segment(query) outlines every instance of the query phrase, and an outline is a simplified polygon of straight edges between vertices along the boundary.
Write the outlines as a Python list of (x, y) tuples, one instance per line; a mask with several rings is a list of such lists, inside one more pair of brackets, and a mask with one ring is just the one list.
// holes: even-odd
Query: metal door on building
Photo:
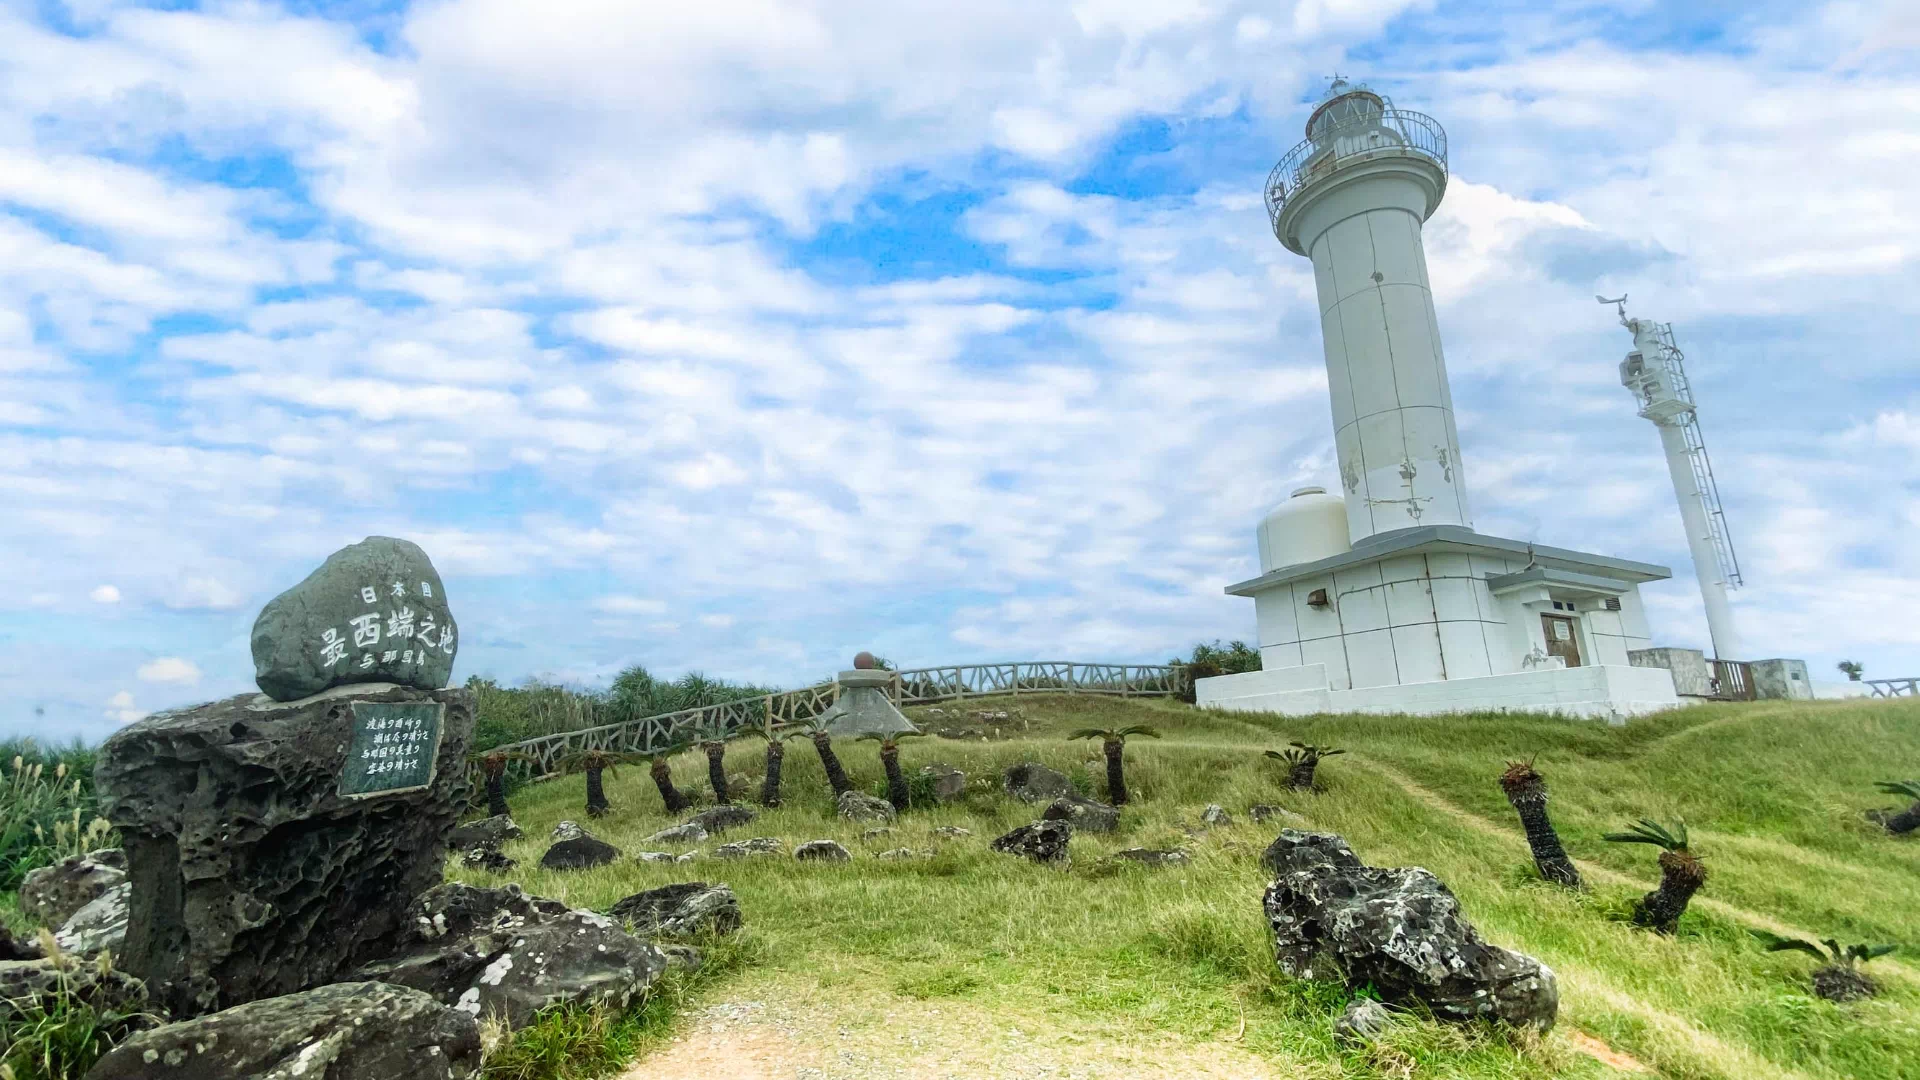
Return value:
[(1562, 657), (1567, 668), (1580, 667), (1582, 662), (1573, 618), (1543, 613), (1542, 619), (1547, 655)]

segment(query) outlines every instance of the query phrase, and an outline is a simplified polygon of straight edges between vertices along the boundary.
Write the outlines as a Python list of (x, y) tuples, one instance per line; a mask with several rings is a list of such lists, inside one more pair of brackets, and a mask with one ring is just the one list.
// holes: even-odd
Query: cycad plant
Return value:
[(1884, 793), (1905, 797), (1914, 801), (1907, 809), (1883, 816), (1880, 821), (1890, 834), (1903, 835), (1920, 827), (1920, 779), (1899, 781), (1881, 781), (1877, 783), (1878, 789)]
[(477, 753), (470, 757), (480, 765), (485, 781), (489, 816), (508, 816), (510, 812), (506, 799), (505, 786), (505, 775), (508, 765), (514, 761), (534, 762), (538, 759), (522, 752), (496, 749)]
[(1130, 798), (1125, 782), (1123, 757), (1125, 741), (1130, 737), (1140, 736), (1158, 739), (1162, 736), (1156, 729), (1145, 725), (1133, 725), (1120, 728), (1088, 728), (1075, 731), (1067, 736), (1068, 741), (1097, 738), (1101, 740), (1106, 763), (1109, 804), (1116, 807), (1127, 804)]
[(1636, 925), (1647, 927), (1664, 934), (1673, 934), (1677, 928), (1677, 921), (1694, 893), (1705, 883), (1707, 872), (1704, 863), (1689, 849), (1686, 823), (1681, 819), (1675, 832), (1649, 819), (1642, 819), (1627, 832), (1606, 834), (1603, 838), (1610, 842), (1651, 844), (1662, 849), (1658, 862), (1663, 874), (1659, 886), (1636, 903), (1633, 920)]
[(604, 793), (603, 773), (613, 772), (617, 777), (617, 766), (635, 761), (638, 755), (604, 749), (589, 749), (573, 754), (561, 762), (562, 770), (568, 772), (584, 772), (586, 777), (586, 811), (589, 817), (600, 817), (612, 810)]
[(1766, 945), (1767, 951), (1798, 951), (1807, 953), (1822, 964), (1813, 971), (1811, 978), (1815, 994), (1828, 1000), (1842, 1002), (1873, 996), (1879, 992), (1878, 983), (1858, 969), (1860, 965), (1895, 951), (1899, 946), (1892, 944), (1870, 945), (1858, 944), (1842, 947), (1835, 938), (1821, 939), (1825, 949), (1801, 939), (1785, 937), (1761, 930), (1751, 930), (1752, 934)]
[(1283, 751), (1269, 750), (1265, 752), (1267, 757), (1285, 762), (1289, 767), (1288, 788), (1294, 790), (1311, 790), (1315, 788), (1317, 767), (1322, 759), (1345, 753), (1345, 749), (1303, 743), (1296, 741), (1290, 743), (1291, 750)]
[(846, 792), (852, 790), (852, 786), (832, 746), (832, 737), (825, 721), (817, 717), (804, 722), (799, 731), (810, 739), (821, 761), (835, 799)]
[(775, 727), (762, 732), (767, 741), (765, 754), (764, 777), (760, 799), (761, 805), (770, 808), (779, 807), (782, 802), (781, 791), (785, 741), (801, 733), (779, 727)]
[(1499, 779), (1500, 786), (1521, 820), (1537, 869), (1544, 880), (1574, 888), (1580, 888), (1582, 883), (1577, 869), (1563, 847), (1547, 814), (1548, 791), (1544, 779), (1533, 767), (1530, 759), (1523, 762), (1509, 762)]
[(899, 762), (899, 739), (919, 736), (919, 732), (898, 732), (885, 734), (871, 733), (862, 735), (860, 739), (877, 741), (886, 781), (888, 801), (896, 811), (906, 811), (910, 801), (909, 789)]
[(677, 789), (673, 782), (669, 760), (675, 754), (686, 747), (676, 746), (645, 756), (650, 765), (650, 776), (660, 793), (666, 811), (670, 814), (678, 814), (693, 806), (693, 800)]
[(731, 800), (728, 790), (728, 782), (725, 770), (724, 759), (726, 743), (723, 739), (706, 739), (700, 744), (708, 760), (708, 779), (714, 793), (716, 805), (731, 805)]

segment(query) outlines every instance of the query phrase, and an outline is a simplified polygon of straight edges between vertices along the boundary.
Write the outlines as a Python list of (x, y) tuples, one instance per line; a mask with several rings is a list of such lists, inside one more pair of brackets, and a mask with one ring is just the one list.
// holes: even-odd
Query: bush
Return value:
[(1236, 639), (1223, 648), (1217, 639), (1211, 644), (1196, 644), (1189, 659), (1174, 658), (1168, 663), (1186, 666), (1188, 676), (1182, 692), (1182, 699), (1191, 705), (1195, 702), (1195, 681), (1204, 678), (1262, 670), (1259, 651)]
[(95, 818), (96, 803), (91, 782), (93, 751), (77, 746), (65, 751), (51, 751), (25, 739), (0, 746), (0, 753), (12, 750), (10, 764), (0, 764), (0, 893), (16, 890), (27, 872), (69, 855), (114, 843), (110, 830)]
[[(6, 1009), (0, 1012), (0, 1080), (80, 1080), (100, 1058), (129, 1036), (154, 1024), (158, 1019), (108, 995), (85, 995), (69, 988), (67, 977), (63, 976), (61, 989), (48, 998), (31, 997), (6, 1003)], [(85, 981), (75, 976), (70, 984), (76, 988)], [(107, 960), (99, 961), (104, 975)]]
[(474, 696), (476, 720), (474, 748), (477, 752), (540, 737), (748, 698), (761, 697), (780, 692), (763, 687), (729, 683), (693, 671), (676, 680), (661, 680), (637, 664), (621, 672), (606, 690), (582, 690), (534, 678), (515, 688), (502, 686), (490, 679), (474, 676), (464, 685)]

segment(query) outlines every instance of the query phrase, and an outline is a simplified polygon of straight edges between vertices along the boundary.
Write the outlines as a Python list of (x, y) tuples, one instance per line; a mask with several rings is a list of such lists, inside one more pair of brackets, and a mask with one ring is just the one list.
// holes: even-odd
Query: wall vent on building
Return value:
[(1307, 602), (1311, 607), (1327, 607), (1329, 602), (1326, 589), (1315, 589), (1310, 592)]
[(1605, 609), (1609, 611), (1617, 612), (1621, 610), (1621, 600), (1617, 597), (1607, 597), (1604, 603)]

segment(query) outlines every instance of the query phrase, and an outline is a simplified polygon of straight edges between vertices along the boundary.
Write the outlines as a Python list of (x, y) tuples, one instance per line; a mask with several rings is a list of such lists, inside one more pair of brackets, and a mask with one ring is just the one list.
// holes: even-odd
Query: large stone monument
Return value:
[(120, 731), (103, 746), (95, 774), (105, 814), (123, 832), (132, 894), (123, 968), (147, 981), (154, 998), (179, 1018), (330, 983), (398, 946), (409, 901), (441, 882), (447, 839), (471, 793), (464, 766), (474, 727), (469, 694), (445, 688), (455, 649), (454, 627), (439, 577), (417, 545), (378, 536), (338, 552), (311, 576), (267, 605), (256, 624), (252, 645), (262, 693), (150, 716)]

